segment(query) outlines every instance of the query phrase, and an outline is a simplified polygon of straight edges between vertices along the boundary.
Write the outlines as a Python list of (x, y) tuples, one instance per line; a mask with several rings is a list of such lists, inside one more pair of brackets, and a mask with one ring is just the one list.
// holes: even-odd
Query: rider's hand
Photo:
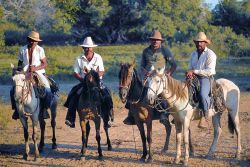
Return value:
[(31, 72), (35, 72), (37, 68), (35, 67), (37, 66), (31, 65), (30, 64), (29, 71)]
[(186, 73), (186, 77), (189, 79), (193, 79), (194, 75), (194, 74), (193, 70), (188, 70)]

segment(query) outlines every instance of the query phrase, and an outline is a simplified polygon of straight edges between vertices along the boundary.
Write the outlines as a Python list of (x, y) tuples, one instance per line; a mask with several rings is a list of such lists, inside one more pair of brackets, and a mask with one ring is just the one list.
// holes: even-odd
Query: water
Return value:
[[(0, 85), (0, 99), (2, 99), (2, 101), (6, 102), (10, 102), (10, 97), (9, 93), (12, 86), (13, 85)], [(80, 82), (77, 82), (77, 81), (70, 83), (63, 83), (63, 81), (59, 81), (57, 82), (59, 85), (60, 89), (60, 93), (64, 93), (68, 94), (73, 86), (74, 86)], [(104, 83), (111, 91), (112, 92), (118, 92), (118, 81), (114, 80), (106, 81), (108, 80), (104, 81)]]

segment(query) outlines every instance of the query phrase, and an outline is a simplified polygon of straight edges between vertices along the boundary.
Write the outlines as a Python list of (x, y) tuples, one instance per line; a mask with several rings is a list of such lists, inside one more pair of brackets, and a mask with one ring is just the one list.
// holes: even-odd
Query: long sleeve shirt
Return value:
[(196, 51), (192, 52), (191, 57), (189, 64), (189, 70), (194, 70), (194, 73), (200, 76), (209, 77), (216, 74), (215, 68), (216, 66), (216, 61), (217, 57), (215, 53), (210, 49), (206, 47), (202, 53), (201, 54), (199, 58), (198, 57), (198, 52)]

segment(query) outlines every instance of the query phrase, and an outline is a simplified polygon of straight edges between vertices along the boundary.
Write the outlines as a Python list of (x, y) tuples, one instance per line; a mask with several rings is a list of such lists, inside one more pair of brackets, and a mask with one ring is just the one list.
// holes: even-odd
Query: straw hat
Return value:
[(207, 37), (204, 32), (199, 32), (195, 38), (193, 39), (194, 43), (196, 41), (203, 41), (209, 44), (212, 42), (207, 38)]
[(79, 46), (90, 48), (98, 46), (99, 45), (95, 45), (91, 37), (86, 37), (83, 42), (84, 43)]
[(40, 39), (39, 33), (34, 31), (31, 31), (28, 36), (28, 38), (32, 39), (33, 40), (38, 42), (43, 40)]
[(163, 41), (165, 40), (163, 39), (161, 33), (159, 31), (155, 30), (155, 32), (154, 30), (152, 34), (150, 38), (149, 36), (149, 39), (155, 39)]

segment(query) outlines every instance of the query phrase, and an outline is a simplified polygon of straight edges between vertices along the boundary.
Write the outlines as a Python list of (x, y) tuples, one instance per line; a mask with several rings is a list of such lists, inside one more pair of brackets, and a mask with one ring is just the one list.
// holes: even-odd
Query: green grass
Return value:
[(0, 110), (0, 130), (6, 129), (7, 128), (9, 123), (10, 123), (12, 114), (13, 113), (11, 109), (11, 106), (1, 101), (3, 100), (0, 100), (0, 101), (0, 107), (1, 105)]

